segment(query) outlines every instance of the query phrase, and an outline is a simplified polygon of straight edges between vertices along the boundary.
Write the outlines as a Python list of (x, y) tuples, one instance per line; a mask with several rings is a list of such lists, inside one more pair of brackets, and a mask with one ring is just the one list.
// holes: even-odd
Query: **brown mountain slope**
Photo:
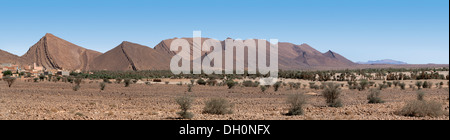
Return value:
[(21, 57), (30, 63), (35, 63), (47, 69), (54, 69), (77, 70), (84, 70), (89, 69), (89, 64), (93, 59), (102, 53), (95, 51), (86, 49), (71, 43), (67, 41), (57, 37), (51, 34), (47, 34), (41, 38), (39, 42), (38, 42), (30, 48), (26, 54)]
[[(290, 43), (286, 43), (280, 42), (279, 45), (278, 55), (279, 57), (279, 68), (284, 70), (299, 69), (310, 69), (316, 67), (334, 67), (351, 66), (356, 64), (353, 62), (338, 54), (334, 52), (330, 51), (326, 53), (322, 53), (313, 48), (307, 44), (297, 45)], [(169, 39), (163, 41), (156, 46), (155, 45), (155, 50), (156, 50), (167, 55), (172, 56), (177, 53), (169, 50), (171, 43), (174, 39)], [(234, 57), (234, 61), (244, 61), (247, 67), (247, 56), (246, 54), (244, 60), (239, 60)], [(185, 38), (192, 46), (192, 38)], [(208, 52), (202, 52), (202, 59), (204, 56)], [(222, 42), (223, 50), (225, 46), (223, 40)], [(191, 48), (191, 50), (199, 50), (196, 48)], [(266, 42), (266, 46), (269, 46), (269, 42)], [(204, 41), (208, 38), (203, 38), (202, 41)]]
[(0, 48), (0, 63), (9, 63), (20, 64), (24, 64), (26, 63), (25, 60), (24, 60), (18, 56), (2, 50)]
[(171, 58), (168, 55), (160, 53), (153, 49), (146, 46), (141, 45), (129, 42), (124, 42), (115, 48), (101, 55), (94, 59), (90, 66), (90, 70), (111, 70), (116, 71), (137, 70), (168, 70)]

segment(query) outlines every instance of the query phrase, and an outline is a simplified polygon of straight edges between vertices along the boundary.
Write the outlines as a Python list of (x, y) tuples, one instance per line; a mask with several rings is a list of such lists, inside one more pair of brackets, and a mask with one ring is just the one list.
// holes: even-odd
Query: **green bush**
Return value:
[(401, 81), (394, 81), (393, 83), (395, 87), (399, 86), (400, 82)]
[(234, 87), (237, 83), (232, 80), (228, 80), (227, 82), (226, 80), (226, 83), (228, 87), (228, 89), (230, 89)]
[(202, 80), (204, 79), (199, 79), (198, 81), (197, 79), (197, 84), (200, 85), (206, 85), (206, 81)]
[(3, 72), (3, 76), (12, 76), (14, 74), (9, 70)]
[(387, 82), (387, 85), (390, 87), (392, 87), (393, 83), (391, 82)]
[(192, 119), (194, 115), (193, 114), (193, 113), (187, 111), (191, 109), (192, 105), (192, 104), (194, 101), (191, 97), (185, 96), (182, 97), (180, 97), (176, 99), (177, 104), (180, 106), (181, 111), (176, 113), (183, 119)]
[(406, 88), (406, 84), (402, 82), (402, 83), (399, 84), (399, 85), (401, 89), (401, 90), (405, 90)]
[(12, 77), (10, 77), (9, 75), (5, 77), (3, 77), (3, 80), (7, 83), (8, 87), (11, 87), (12, 85), (16, 80), (16, 78)]
[(378, 89), (381, 90), (388, 88), (388, 85), (384, 84), (379, 84)]
[(34, 80), (33, 78), (34, 82), (38, 82), (39, 78), (34, 78)]
[(385, 103), (384, 102), (380, 97), (380, 95), (381, 91), (379, 90), (373, 89), (369, 91), (371, 92), (370, 93), (367, 98), (369, 101), (368, 103), (371, 104)]
[(244, 87), (258, 87), (260, 83), (256, 81), (255, 82), (248, 80), (247, 80), (242, 83)]
[(361, 80), (359, 84), (358, 90), (361, 91), (365, 90), (368, 86), (369, 84), (370, 83), (366, 80)]
[(340, 98), (341, 91), (338, 84), (331, 83), (327, 83), (325, 86), (324, 91), (322, 93), (323, 97), (326, 99), (326, 103), (327, 103), (329, 107), (342, 107), (342, 104)]
[(428, 86), (431, 86), (429, 82), (425, 81), (426, 82), (423, 82), (422, 88), (425, 88), (423, 89), (428, 88), (430, 87)]
[(275, 93), (276, 92), (277, 92), (282, 83), (280, 80), (279, 82), (277, 82), (273, 85)]
[(289, 111), (286, 115), (291, 116), (299, 115), (303, 115), (304, 114), (303, 107), (307, 102), (307, 99), (305, 95), (301, 94), (293, 94), (295, 95), (291, 95), (287, 98), (287, 102), (290, 106)]
[(267, 87), (262, 85), (261, 84), (260, 88), (262, 92), (265, 92), (267, 89)]
[(419, 81), (417, 81), (415, 85), (419, 90), (422, 88), (423, 82)]
[(217, 98), (215, 99), (211, 99), (205, 102), (205, 106), (203, 110), (203, 113), (206, 114), (211, 114), (220, 115), (231, 114), (233, 113), (232, 108), (234, 106), (225, 99), (221, 98)]

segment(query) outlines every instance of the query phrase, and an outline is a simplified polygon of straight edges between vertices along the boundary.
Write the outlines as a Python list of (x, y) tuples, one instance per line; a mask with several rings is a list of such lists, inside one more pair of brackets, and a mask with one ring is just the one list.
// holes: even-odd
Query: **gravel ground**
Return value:
[[(432, 100), (441, 103), (446, 112), (446, 116), (434, 117), (408, 117), (395, 115), (395, 112), (401, 109), (407, 101), (415, 100), (417, 92), (409, 89), (403, 91), (394, 88), (383, 90), (381, 96), (386, 102), (382, 104), (367, 104), (368, 91), (352, 91), (344, 88), (342, 96), (344, 107), (338, 108), (325, 107), (325, 102), (319, 91), (307, 89), (291, 90), (284, 86), (277, 92), (273, 92), (273, 88), (268, 89), (264, 94), (257, 88), (236, 87), (230, 90), (226, 87), (194, 86), (193, 92), (187, 92), (187, 86), (156, 84), (151, 85), (139, 84), (134, 84), (127, 88), (120, 84), (107, 84), (105, 91), (100, 91), (99, 82), (83, 82), (79, 91), (72, 91), (73, 84), (67, 83), (42, 82), (36, 83), (18, 81), (9, 89), (4, 81), (0, 81), (0, 120), (166, 120), (176, 119), (179, 109), (174, 99), (180, 96), (187, 94), (195, 98), (194, 106), (191, 112), (195, 113), (194, 120), (449, 120), (449, 103), (448, 99), (449, 93), (447, 89), (425, 89), (427, 100)], [(201, 113), (206, 100), (218, 97), (226, 98), (234, 104), (234, 113), (229, 115), (210, 115)], [(294, 93), (307, 93), (308, 103), (305, 107), (305, 114), (301, 116), (286, 116), (289, 106), (286, 102), (287, 95)]]

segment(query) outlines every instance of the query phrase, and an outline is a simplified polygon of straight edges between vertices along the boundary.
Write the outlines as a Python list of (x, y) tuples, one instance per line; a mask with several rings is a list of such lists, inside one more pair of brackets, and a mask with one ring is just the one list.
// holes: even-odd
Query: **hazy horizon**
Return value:
[(394, 1), (382, 0), (344, 0), (340, 1), (330, 0), (314, 1), (304, 0), (294, 1), (252, 0), (243, 2), (234, 0), (222, 1), (208, 1), (204, 0), (184, 1), (146, 1), (142, 0), (126, 1), (122, 0), (102, 1), (89, 1), (85, 0), (65, 1), (46, 0), (40, 1), (24, 0), (22, 1), (0, 1), (0, 12), (5, 14), (0, 15), (3, 22), (0, 22), (0, 49), (21, 56), (46, 33), (51, 33), (63, 39), (85, 48), (98, 51), (103, 53), (117, 46), (123, 41), (128, 41), (148, 46), (153, 47), (163, 40), (178, 37), (192, 37), (192, 31), (201, 29), (203, 37), (213, 38), (223, 40), (229, 37), (244, 39), (277, 39), (281, 42), (287, 42), (297, 44), (307, 43), (322, 53), (331, 50), (340, 54), (354, 62), (366, 62), (370, 60), (377, 60), (390, 59), (405, 62), (409, 64), (449, 64), (449, 0), (398, 0)]

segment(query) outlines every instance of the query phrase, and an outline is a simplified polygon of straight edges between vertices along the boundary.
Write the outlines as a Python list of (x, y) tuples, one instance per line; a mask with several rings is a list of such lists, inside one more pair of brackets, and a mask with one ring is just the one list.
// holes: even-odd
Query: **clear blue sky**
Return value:
[(23, 0), (0, 0), (0, 48), (17, 55), (22, 55), (46, 33), (51, 33), (78, 45), (90, 49), (105, 52), (115, 47), (123, 41), (129, 41), (153, 47), (162, 40), (175, 37), (192, 37), (192, 31), (199, 30), (203, 31), (203, 36), (222, 40), (228, 37), (246, 39), (250, 38), (271, 39), (278, 39), (282, 42), (289, 42), (297, 44), (307, 43), (322, 52), (332, 50), (354, 61), (378, 60), (387, 58), (415, 64), (435, 63), (444, 64), (449, 64), (449, 0), (249, 0), (245, 1), (235, 0), (214, 0), (171, 1), (161, 0), (157, 1), (147, 0)]

